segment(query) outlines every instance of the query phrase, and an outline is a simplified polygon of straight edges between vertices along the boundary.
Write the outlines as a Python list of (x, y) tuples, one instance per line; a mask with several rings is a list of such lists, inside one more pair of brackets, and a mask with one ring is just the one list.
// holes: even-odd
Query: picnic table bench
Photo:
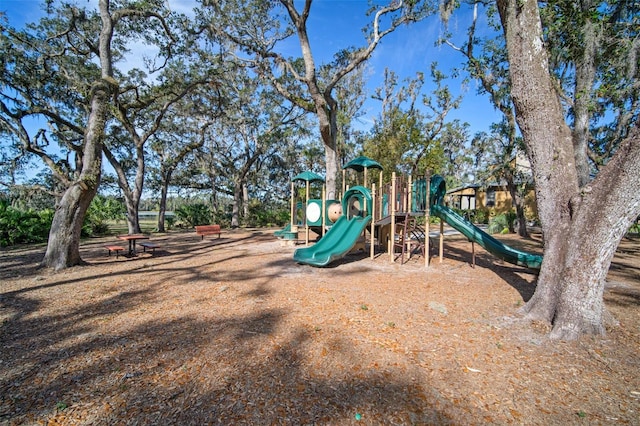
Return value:
[(111, 252), (115, 252), (116, 256), (117, 259), (118, 257), (120, 252), (123, 251), (124, 251), (124, 247), (116, 245), (108, 245), (104, 247), (108, 250), (108, 254), (110, 257), (111, 253)]
[(146, 252), (146, 249), (149, 249), (153, 252), (151, 253), (155, 253), (155, 249), (160, 247), (161, 246), (157, 243), (156, 243), (149, 241), (145, 241), (138, 244), (143, 247), (143, 252)]
[(220, 239), (221, 229), (220, 225), (216, 224), (212, 224), (214, 225), (199, 225), (195, 226), (196, 234), (197, 235), (203, 237), (200, 239), (204, 239), (204, 236), (209, 235), (213, 235), (217, 234)]

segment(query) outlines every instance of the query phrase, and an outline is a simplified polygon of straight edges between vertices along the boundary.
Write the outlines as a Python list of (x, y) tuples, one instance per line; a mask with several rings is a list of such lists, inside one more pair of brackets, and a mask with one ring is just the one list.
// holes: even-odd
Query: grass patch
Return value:
[[(128, 234), (128, 227), (126, 221), (108, 221), (109, 234), (112, 235)], [(139, 222), (142, 233), (152, 233), (156, 231), (157, 227), (157, 219), (153, 218), (141, 218)]]

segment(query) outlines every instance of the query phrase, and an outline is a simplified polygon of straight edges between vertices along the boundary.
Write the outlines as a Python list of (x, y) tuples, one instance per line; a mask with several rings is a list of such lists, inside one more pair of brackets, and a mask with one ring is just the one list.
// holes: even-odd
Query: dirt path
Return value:
[[(435, 259), (426, 271), (421, 257), (403, 265), (390, 263), (386, 254), (372, 261), (362, 255), (352, 255), (326, 269), (296, 264), (292, 259), (293, 248), (284, 246), (272, 236), (273, 230), (242, 230), (202, 241), (192, 233), (178, 233), (152, 237), (163, 247), (132, 259), (108, 257), (104, 245), (113, 239), (92, 240), (82, 244), (82, 255), (89, 265), (58, 273), (36, 270), (45, 248), (35, 246), (0, 252), (0, 340), (0, 425), (103, 425), (159, 424), (170, 425), (237, 424), (341, 425), (356, 424), (640, 424), (640, 243), (626, 240), (620, 248), (611, 271), (606, 296), (607, 307), (621, 323), (602, 338), (587, 338), (571, 343), (549, 342), (546, 325), (523, 323), (515, 313), (533, 293), (535, 276), (525, 269), (503, 264), (476, 246), (477, 267), (470, 267), (471, 245), (458, 237), (446, 237), (444, 262)], [(535, 252), (538, 243), (506, 236), (507, 243)]]

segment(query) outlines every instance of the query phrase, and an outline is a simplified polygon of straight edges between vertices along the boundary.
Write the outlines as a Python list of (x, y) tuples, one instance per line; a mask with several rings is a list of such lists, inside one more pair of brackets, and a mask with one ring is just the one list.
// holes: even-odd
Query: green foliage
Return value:
[(113, 197), (105, 197), (98, 194), (93, 200), (85, 216), (82, 231), (83, 236), (103, 235), (109, 233), (108, 221), (116, 221), (125, 219), (126, 209), (124, 202)]
[(53, 180), (51, 173), (47, 174), (46, 170), (41, 172), (34, 178), (25, 185), (20, 185), (12, 186), (7, 195), (13, 207), (24, 211), (31, 209), (35, 211), (39, 211), (52, 208), (56, 202), (55, 198), (51, 193), (59, 192), (60, 188)]
[(167, 230), (172, 230), (176, 222), (176, 217), (172, 216), (165, 216), (165, 223)]
[(508, 232), (513, 233), (515, 232), (515, 223), (518, 218), (516, 212), (512, 210), (506, 213), (505, 214), (507, 222)]
[(47, 240), (54, 212), (50, 209), (48, 209), (37, 212), (31, 209), (27, 210), (23, 210), (12, 208), (6, 200), (0, 200), (0, 246), (5, 247), (21, 243), (43, 242)]
[(489, 222), (488, 232), (491, 234), (506, 234), (515, 232), (515, 224), (518, 217), (515, 211), (511, 210), (506, 213), (503, 213), (490, 219)]
[(515, 228), (514, 224), (517, 219), (517, 215), (514, 211), (510, 211), (499, 215), (493, 218), (489, 221), (488, 232), (492, 234), (499, 233), (506, 234), (515, 232)]
[(230, 208), (231, 210), (231, 205), (225, 206), (220, 206), (213, 211), (212, 215), (213, 219), (213, 223), (220, 224), (221, 226), (228, 227), (231, 225), (231, 218), (232, 214)]
[[(583, 114), (590, 121), (589, 158), (599, 165), (604, 165), (616, 152), (616, 148), (640, 117), (637, 106), (638, 92), (636, 83), (640, 71), (637, 58), (638, 2), (615, 1), (611, 2), (551, 2), (540, 6), (545, 42), (549, 51), (550, 65), (556, 75), (560, 77), (558, 88), (563, 91), (562, 96), (572, 100), (572, 122), (576, 121), (575, 114)], [(591, 68), (587, 71), (565, 73), (566, 67)]]
[(249, 215), (245, 223), (247, 226), (260, 227), (271, 226), (275, 225), (282, 226), (290, 220), (289, 216), (290, 212), (286, 209), (275, 209), (257, 200), (251, 200), (249, 207)]
[(416, 174), (428, 169), (434, 172), (442, 172), (447, 162), (451, 162), (458, 157), (458, 152), (466, 139), (466, 125), (456, 120), (446, 124), (445, 119), (448, 113), (459, 106), (459, 99), (454, 99), (443, 82), (444, 75), (437, 70), (437, 64), (431, 64), (431, 78), (437, 86), (430, 94), (423, 94), (424, 74), (418, 72), (415, 79), (409, 79), (399, 82), (395, 72), (385, 70), (385, 79), (383, 87), (377, 89), (374, 98), (382, 102), (382, 111), (379, 118), (374, 125), (369, 136), (363, 140), (363, 153), (377, 161), (383, 166), (385, 179), (389, 180), (393, 172)]
[(489, 220), (489, 217), (488, 212), (482, 209), (476, 209), (472, 210), (473, 214), (472, 219), (473, 217), (473, 223), (475, 223), (488, 224)]
[(453, 210), (467, 220), (472, 223), (476, 223), (487, 224), (489, 221), (489, 216), (488, 212), (482, 209), (471, 209), (467, 210), (455, 209)]
[(501, 214), (496, 216), (489, 221), (488, 231), (490, 234), (503, 233), (508, 233), (509, 231), (507, 216), (505, 214)]
[(196, 203), (194, 204), (189, 204), (178, 207), (175, 211), (176, 217), (189, 227), (193, 227), (197, 225), (203, 225), (210, 224), (213, 216), (210, 207), (203, 203)]

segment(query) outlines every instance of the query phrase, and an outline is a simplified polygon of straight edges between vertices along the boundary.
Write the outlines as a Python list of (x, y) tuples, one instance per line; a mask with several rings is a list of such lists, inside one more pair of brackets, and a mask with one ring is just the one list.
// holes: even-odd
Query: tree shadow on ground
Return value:
[[(485, 251), (478, 252), (476, 248), (475, 265), (476, 268), (487, 268), (493, 271), (502, 279), (519, 293), (525, 303), (529, 301), (535, 292), (536, 284), (536, 272), (526, 268), (508, 264)], [(445, 247), (445, 255), (447, 258), (473, 266), (473, 257), (471, 247), (468, 251), (454, 246)], [(523, 275), (527, 275), (529, 279), (523, 278)]]
[[(119, 291), (99, 301), (88, 301), (63, 311), (47, 311), (42, 302), (18, 292), (2, 295), (3, 312), (9, 312), (2, 325), (3, 345), (0, 355), (4, 372), (0, 377), (0, 421), (15, 423), (46, 421), (59, 416), (71, 422), (77, 421), (87, 424), (296, 424), (353, 423), (356, 412), (362, 412), (367, 422), (395, 424), (432, 424), (449, 422), (438, 406), (444, 403), (437, 392), (411, 379), (411, 372), (393, 371), (383, 373), (372, 367), (357, 366), (353, 371), (339, 372), (315, 368), (306, 348), (320, 337), (301, 327), (277, 334), (289, 314), (285, 309), (258, 308), (246, 315), (208, 315), (202, 318), (171, 312), (160, 319), (138, 320), (132, 315), (132, 324), (120, 325), (119, 315), (151, 307), (160, 296), (151, 287), (142, 291)], [(346, 341), (326, 357), (358, 359), (367, 355), (354, 352), (346, 336), (331, 336)]]
[(606, 285), (606, 290), (604, 294), (604, 299), (607, 304), (613, 304), (622, 307), (640, 306), (640, 289), (636, 287), (633, 287), (624, 283), (615, 282), (611, 282)]
[(620, 279), (631, 282), (640, 282), (640, 268), (636, 259), (640, 258), (640, 243), (637, 241), (623, 239), (618, 248), (610, 266), (609, 275), (614, 277), (614, 279)]
[(40, 267), (40, 263), (43, 259), (46, 247), (35, 247), (31, 246), (30, 248), (21, 250), (17, 249), (5, 250), (7, 249), (1, 249), (0, 254), (0, 281), (19, 276), (36, 274)]

